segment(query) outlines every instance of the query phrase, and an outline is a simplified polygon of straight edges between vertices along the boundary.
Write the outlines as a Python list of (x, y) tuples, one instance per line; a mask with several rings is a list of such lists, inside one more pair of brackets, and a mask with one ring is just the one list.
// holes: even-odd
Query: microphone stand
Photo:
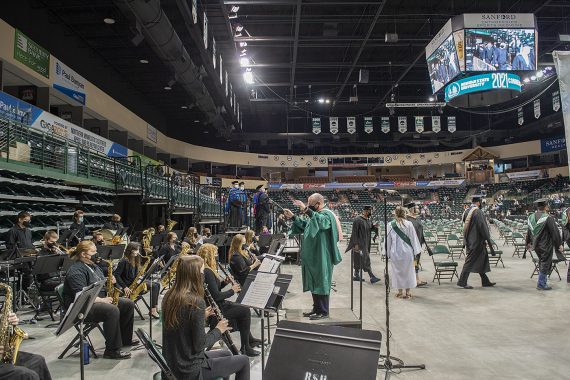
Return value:
[(390, 280), (388, 267), (389, 255), (388, 257), (387, 234), (387, 225), (388, 221), (387, 210), (387, 198), (389, 194), (395, 195), (401, 200), (401, 196), (397, 191), (393, 190), (379, 189), (384, 195), (383, 199), (384, 211), (383, 220), (384, 218), (384, 235), (385, 263), (384, 276), (385, 274), (385, 290), (386, 322), (386, 355), (380, 355), (380, 358), (384, 360), (377, 367), (386, 371), (385, 376), (385, 380), (389, 379), (394, 369), (426, 369), (425, 364), (420, 364), (406, 365), (403, 360), (390, 355), (390, 339), (391, 335), (390, 328), (390, 305), (389, 301), (390, 287)]

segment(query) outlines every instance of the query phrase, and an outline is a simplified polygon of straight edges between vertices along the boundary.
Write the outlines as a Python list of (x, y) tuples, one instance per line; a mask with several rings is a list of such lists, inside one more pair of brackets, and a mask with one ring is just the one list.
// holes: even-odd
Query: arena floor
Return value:
[[(391, 354), (410, 364), (424, 363), (427, 369), (420, 371), (410, 370), (391, 375), (395, 379), (550, 379), (568, 379), (568, 355), (570, 347), (565, 317), (570, 314), (570, 305), (565, 298), (566, 280), (566, 266), (561, 265), (562, 282), (554, 273), (552, 278), (553, 292), (540, 292), (535, 289), (537, 277), (530, 279), (533, 265), (530, 259), (512, 258), (512, 246), (502, 246), (502, 240), (496, 240), (504, 252), (505, 269), (492, 267), (490, 279), (497, 282), (496, 288), (481, 288), (478, 275), (472, 275), (469, 282), (476, 287), (472, 290), (459, 289), (454, 283), (431, 283), (433, 264), (428, 256), (424, 256), (421, 277), (429, 282), (429, 287), (415, 290), (413, 300), (396, 299), (391, 292)], [(50, 322), (45, 320), (35, 325), (22, 326), (35, 339), (23, 342), (21, 350), (39, 353), (45, 356), (54, 379), (62, 380), (79, 378), (79, 355), (73, 355), (62, 360), (56, 358), (72, 337), (70, 332), (57, 339), (53, 334), (56, 329), (43, 327)], [(94, 359), (86, 367), (86, 379), (107, 379), (111, 376), (123, 379), (150, 379), (157, 369), (144, 350), (133, 353), (133, 359), (121, 361)], [(363, 322), (364, 328), (385, 331), (385, 296), (383, 282), (372, 285), (368, 282), (364, 284), (364, 299)], [(349, 256), (344, 254), (345, 259), (335, 270), (334, 276), (338, 291), (331, 296), (331, 308), (346, 307), (350, 304)], [(295, 276), (284, 306), (293, 309), (311, 306), (310, 295), (301, 293), (300, 268), (294, 265), (285, 265), (282, 270)], [(372, 260), (375, 273), (383, 276), (383, 263), (378, 255), (374, 255)], [(104, 350), (104, 340), (97, 331), (92, 334), (98, 353)], [(260, 379), (260, 359), (255, 359), (252, 366), (252, 379)], [(154, 321), (153, 336), (161, 343), (160, 323)], [(137, 316), (134, 326), (148, 330), (148, 321), (140, 321)], [(259, 321), (254, 319), (252, 332), (259, 337)], [(382, 353), (385, 353), (385, 339), (382, 343)], [(379, 372), (377, 378), (384, 378), (384, 372)], [(235, 341), (240, 342), (235, 332)]]

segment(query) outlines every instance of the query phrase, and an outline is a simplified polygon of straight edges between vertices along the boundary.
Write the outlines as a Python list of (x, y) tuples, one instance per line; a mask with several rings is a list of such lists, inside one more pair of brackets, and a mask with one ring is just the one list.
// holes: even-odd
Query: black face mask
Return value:
[(314, 212), (317, 211), (317, 207), (314, 205), (309, 205), (308, 208)]
[(29, 221), (25, 221), (21, 223), (23, 224), (22, 225), (27, 228), (31, 226), (31, 222)]
[(56, 245), (56, 243), (52, 242), (50, 242), (45, 245), (49, 248), (54, 248)]

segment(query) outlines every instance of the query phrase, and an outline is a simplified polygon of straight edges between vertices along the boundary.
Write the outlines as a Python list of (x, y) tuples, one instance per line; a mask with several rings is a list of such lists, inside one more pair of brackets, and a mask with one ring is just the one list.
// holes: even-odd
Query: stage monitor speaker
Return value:
[(382, 336), (379, 331), (366, 330), (288, 321), (280, 321), (277, 327), (272, 346), (264, 372), (264, 378), (274, 380), (288, 380), (292, 379), (313, 380), (342, 380), (351, 379), (372, 380), (376, 378)]
[(368, 83), (369, 81), (369, 70), (361, 69), (360, 68), (359, 75), (359, 83)]

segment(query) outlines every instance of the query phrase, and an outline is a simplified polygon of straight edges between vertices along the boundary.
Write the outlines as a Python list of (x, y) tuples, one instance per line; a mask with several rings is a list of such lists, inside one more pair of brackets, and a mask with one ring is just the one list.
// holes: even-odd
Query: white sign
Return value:
[(216, 67), (216, 43), (215, 38), (212, 38), (212, 58), (214, 70)]
[(560, 95), (559, 91), (556, 91), (552, 93), (553, 99), (552, 101), (553, 105), (553, 109), (555, 112), (559, 111), (560, 107)]
[(147, 138), (151, 141), (155, 143), (157, 143), (157, 138), (158, 134), (157, 130), (154, 127), (147, 123)]
[(53, 57), (53, 61), (55, 66), (55, 75), (53, 79), (53, 87), (64, 94), (84, 105), (86, 104), (86, 95), (85, 86), (86, 80), (80, 75), (57, 59)]
[(382, 117), (381, 120), (381, 131), (385, 134), (390, 132), (390, 121), (389, 117)]
[(223, 73), (222, 56), (220, 53), (219, 60), (219, 75), (220, 83), (222, 86), (223, 82)]
[(423, 116), (416, 116), (415, 119), (415, 129), (417, 133), (423, 133), (424, 131), (424, 120)]
[(533, 170), (531, 171), (518, 172), (510, 173), (505, 173), (509, 179), (533, 178), (538, 178), (541, 174), (541, 170)]
[(535, 101), (534, 99), (534, 115), (536, 119), (540, 118), (541, 114), (540, 103), (540, 99), (536, 99)]
[(523, 108), (521, 107), (519, 107), (517, 112), (518, 114), (518, 123), (519, 125), (523, 125), (524, 123), (524, 115)]
[(534, 14), (528, 13), (529, 14), (505, 13), (488, 13), (484, 14), (463, 14), (464, 28), (480, 28), (484, 29), (489, 28), (535, 28), (536, 24)]
[(454, 116), (448, 116), (448, 130), (450, 133), (454, 133), (456, 130), (456, 117)]

